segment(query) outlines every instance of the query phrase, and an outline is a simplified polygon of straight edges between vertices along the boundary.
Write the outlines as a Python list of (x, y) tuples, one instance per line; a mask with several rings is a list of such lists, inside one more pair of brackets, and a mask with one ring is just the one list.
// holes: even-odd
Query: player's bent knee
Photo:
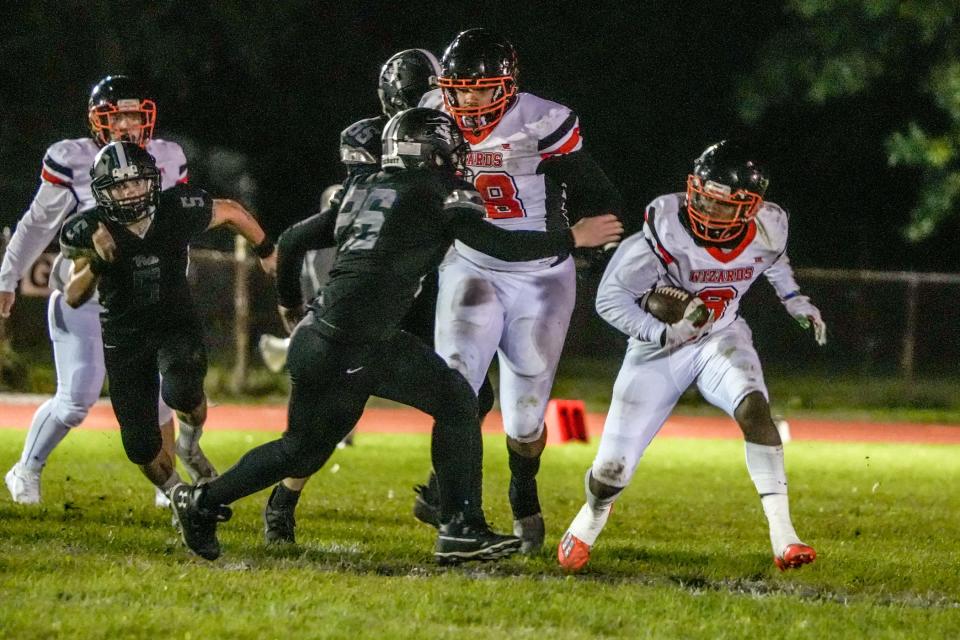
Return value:
[(125, 452), (129, 460), (135, 464), (142, 466), (150, 463), (154, 460), (160, 452), (162, 447), (162, 439), (160, 434), (155, 425), (149, 431), (141, 430), (126, 436), (121, 429), (122, 440)]
[(772, 419), (768, 402), (762, 393), (754, 390), (743, 399), (734, 411), (734, 416), (747, 440), (764, 444), (771, 444), (770, 440), (775, 438), (779, 445), (779, 437)]
[(170, 407), (180, 412), (189, 413), (199, 406), (202, 402), (204, 397), (203, 386), (203, 372), (197, 369), (180, 369), (171, 371), (163, 379), (162, 396), (165, 403)]
[(54, 413), (58, 421), (68, 428), (74, 428), (80, 425), (84, 420), (88, 414), (93, 403), (87, 404), (82, 404), (73, 402), (67, 403), (59, 402), (56, 407)]

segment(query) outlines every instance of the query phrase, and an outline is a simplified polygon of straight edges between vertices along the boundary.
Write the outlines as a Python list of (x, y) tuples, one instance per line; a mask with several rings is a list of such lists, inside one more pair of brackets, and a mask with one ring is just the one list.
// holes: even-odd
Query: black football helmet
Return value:
[(769, 181), (760, 165), (755, 161), (753, 152), (740, 141), (724, 140), (707, 148), (694, 163), (693, 172), (688, 176), (686, 208), (691, 232), (700, 239), (713, 244), (722, 244), (738, 237), (757, 214), (762, 203)]
[(396, 114), (385, 126), (382, 138), (383, 146), (381, 165), (384, 169), (395, 168), (405, 169), (426, 168), (462, 175), (466, 174), (465, 161), (469, 148), (454, 120), (447, 114), (437, 110), (425, 108), (413, 108)]
[(437, 80), (440, 74), (440, 66), (435, 56), (429, 51), (422, 49), (408, 49), (397, 53), (390, 57), (383, 66), (380, 72), (378, 94), (382, 104), (384, 114), (391, 117), (400, 111), (418, 106), (422, 96), (427, 92), (437, 87)]
[[(474, 28), (462, 32), (455, 37), (442, 56), (439, 82), (446, 107), (455, 118), (459, 127), (467, 134), (478, 137), (495, 126), (516, 98), (518, 68), (517, 55), (511, 43), (497, 34), (485, 28)], [(459, 104), (456, 89), (491, 89), (495, 90), (490, 104), (476, 107)]]
[[(92, 180), (91, 187), (96, 201), (105, 217), (120, 224), (128, 224), (143, 219), (154, 212), (159, 202), (161, 186), (161, 177), (154, 158), (143, 148), (132, 142), (121, 141), (107, 144), (97, 154), (90, 172)], [(129, 189), (130, 193), (126, 193), (125, 186)]]
[[(88, 104), (88, 118), (92, 137), (101, 147), (117, 139), (132, 142), (145, 146), (152, 137), (157, 114), (155, 101), (147, 97), (146, 93), (136, 80), (126, 75), (111, 75), (100, 80), (92, 89)], [(139, 112), (141, 121), (138, 130), (132, 133), (128, 130), (122, 131), (115, 127), (112, 120), (115, 115), (122, 112)]]

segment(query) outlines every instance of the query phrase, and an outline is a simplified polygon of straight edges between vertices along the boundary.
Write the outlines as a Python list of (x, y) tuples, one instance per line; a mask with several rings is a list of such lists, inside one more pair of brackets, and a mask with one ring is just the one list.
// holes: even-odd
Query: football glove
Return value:
[(811, 303), (809, 297), (802, 295), (796, 295), (782, 302), (787, 311), (798, 323), (804, 329), (809, 329), (812, 325), (814, 333), (814, 337), (818, 345), (822, 346), (826, 344), (827, 340), (826, 333), (826, 326), (821, 317), (821, 313), (817, 307)]
[(702, 317), (702, 310), (704, 303), (700, 297), (693, 297), (688, 304), (684, 312), (682, 319), (672, 324), (668, 324), (664, 332), (661, 336), (661, 345), (668, 348), (677, 348), (687, 343), (696, 341), (709, 332), (715, 320), (712, 309), (709, 311), (706, 321), (699, 325), (694, 323)]

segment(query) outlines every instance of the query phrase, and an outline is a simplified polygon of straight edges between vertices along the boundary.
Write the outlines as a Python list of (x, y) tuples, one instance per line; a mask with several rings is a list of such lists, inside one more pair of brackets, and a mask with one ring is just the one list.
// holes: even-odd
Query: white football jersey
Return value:
[[(13, 291), (22, 276), (51, 242), (55, 240), (64, 220), (73, 213), (90, 209), (96, 206), (91, 187), (90, 171), (95, 157), (100, 148), (91, 138), (62, 140), (50, 146), (43, 159), (41, 171), (41, 184), (30, 206), (20, 220), (7, 248), (0, 271), (0, 291)], [(187, 161), (182, 148), (176, 143), (155, 138), (147, 144), (146, 149), (155, 159), (161, 175), (161, 188), (165, 190), (188, 179)], [(65, 269), (68, 265), (59, 264), (67, 261), (58, 261), (59, 266), (51, 276), (51, 285), (67, 276)]]
[(597, 296), (597, 310), (608, 322), (628, 335), (641, 340), (658, 341), (665, 325), (640, 308), (636, 301), (645, 292), (654, 286), (667, 285), (679, 287), (698, 295), (715, 314), (714, 332), (728, 326), (737, 318), (741, 298), (762, 273), (766, 276), (782, 299), (798, 290), (786, 252), (788, 232), (788, 217), (785, 211), (772, 202), (764, 202), (739, 245), (728, 250), (697, 245), (680, 220), (686, 194), (676, 193), (658, 197), (647, 206), (643, 230), (623, 242), (605, 271)]
[[(546, 230), (547, 204), (547, 186), (545, 176), (536, 172), (541, 162), (552, 156), (575, 152), (583, 148), (578, 117), (566, 106), (525, 93), (520, 93), (497, 125), (478, 142), (471, 142), (466, 164), (473, 173), (473, 184), (485, 200), (487, 221), (508, 230)], [(503, 271), (528, 271), (541, 269), (554, 263), (555, 257), (526, 262), (509, 262), (496, 259), (473, 249), (457, 241), (454, 248), (460, 255), (482, 267)], [(441, 91), (435, 90), (424, 95), (419, 106), (444, 109)]]

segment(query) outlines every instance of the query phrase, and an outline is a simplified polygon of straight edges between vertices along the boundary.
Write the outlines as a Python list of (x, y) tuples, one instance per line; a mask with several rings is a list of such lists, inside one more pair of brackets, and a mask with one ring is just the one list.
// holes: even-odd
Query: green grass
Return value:
[[(306, 489), (299, 511), (299, 546), (273, 550), (262, 545), (260, 514), (264, 493), (236, 503), (234, 520), (220, 528), (225, 555), (212, 564), (188, 555), (171, 528), (168, 514), (152, 507), (152, 489), (123, 458), (117, 433), (77, 430), (55, 453), (44, 476), (44, 506), (28, 509), (0, 497), (0, 636), (14, 638), (322, 638), (326, 637), (453, 638), (595, 638), (599, 637), (726, 638), (765, 637), (792, 638), (943, 638), (960, 636), (960, 493), (960, 447), (793, 442), (787, 451), (795, 525), (820, 554), (815, 565), (782, 575), (772, 565), (762, 510), (744, 468), (741, 442), (664, 439), (654, 442), (597, 546), (588, 573), (574, 577), (563, 576), (553, 558), (555, 542), (582, 502), (582, 477), (597, 444), (548, 448), (541, 474), (541, 491), (548, 528), (548, 547), (542, 556), (477, 566), (441, 569), (431, 562), (433, 532), (410, 517), (412, 485), (422, 480), (429, 461), (427, 436), (360, 434), (357, 447), (338, 452)], [(485, 481), (487, 514), (499, 529), (508, 527), (507, 468), (501, 437), (486, 440)], [(271, 434), (213, 432), (205, 436), (205, 448), (222, 468)], [(0, 466), (5, 470), (18, 454), (24, 432), (0, 429)]]

